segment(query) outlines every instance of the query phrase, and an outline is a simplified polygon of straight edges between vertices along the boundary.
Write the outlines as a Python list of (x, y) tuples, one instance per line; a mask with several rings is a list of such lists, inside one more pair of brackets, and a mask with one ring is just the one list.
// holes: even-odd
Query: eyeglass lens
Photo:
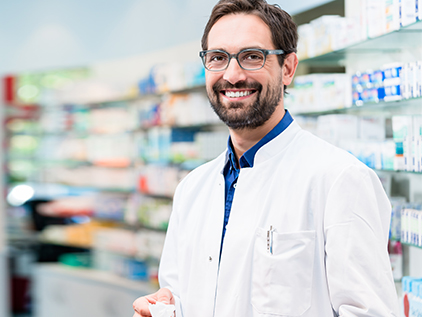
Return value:
[[(241, 67), (245, 69), (251, 70), (258, 69), (262, 67), (265, 61), (265, 57), (264, 53), (258, 50), (248, 50), (246, 51), (241, 51), (238, 56), (237, 59)], [(206, 54), (204, 59), (205, 65), (207, 69), (216, 71), (225, 69), (227, 67), (230, 60), (228, 53), (216, 51), (211, 51)]]

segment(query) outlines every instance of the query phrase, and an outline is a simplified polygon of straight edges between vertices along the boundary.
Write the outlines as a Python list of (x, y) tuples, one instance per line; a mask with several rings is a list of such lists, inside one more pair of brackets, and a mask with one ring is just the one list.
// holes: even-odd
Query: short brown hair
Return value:
[(288, 13), (280, 8), (278, 5), (270, 5), (264, 0), (220, 0), (214, 7), (204, 31), (201, 43), (203, 51), (208, 49), (208, 34), (215, 23), (224, 16), (231, 14), (238, 14), (242, 13), (247, 14), (253, 14), (261, 18), (268, 26), (271, 32), (272, 39), (275, 49), (282, 49), (286, 53), (282, 55), (278, 55), (278, 59), (280, 66), (282, 66), (286, 55), (297, 51), (297, 44), (298, 38), (297, 27)]

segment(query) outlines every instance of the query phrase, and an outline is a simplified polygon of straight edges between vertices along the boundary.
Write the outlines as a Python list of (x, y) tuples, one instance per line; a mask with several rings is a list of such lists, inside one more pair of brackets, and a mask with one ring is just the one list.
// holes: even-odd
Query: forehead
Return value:
[(270, 30), (267, 24), (258, 16), (251, 14), (231, 14), (222, 17), (214, 24), (209, 33), (208, 38), (208, 49), (223, 49), (231, 53), (235, 53), (241, 49), (253, 47), (255, 48), (274, 49)]

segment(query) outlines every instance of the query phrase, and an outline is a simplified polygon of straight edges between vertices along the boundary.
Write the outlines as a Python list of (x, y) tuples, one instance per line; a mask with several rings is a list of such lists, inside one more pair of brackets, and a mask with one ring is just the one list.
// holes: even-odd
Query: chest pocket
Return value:
[(273, 232), (273, 252), (272, 254), (267, 251), (267, 231), (259, 227), (257, 232), (254, 247), (252, 275), (251, 303), (258, 314), (269, 314), (277, 316), (300, 316), (311, 306), (311, 294), (314, 262), (315, 244), (315, 231), (305, 231), (290, 233), (281, 233)]

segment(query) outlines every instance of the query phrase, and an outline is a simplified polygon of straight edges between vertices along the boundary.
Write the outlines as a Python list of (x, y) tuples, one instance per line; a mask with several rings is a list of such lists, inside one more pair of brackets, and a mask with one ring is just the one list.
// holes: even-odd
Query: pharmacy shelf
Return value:
[(409, 171), (401, 170), (394, 170), (378, 169), (374, 169), (374, 171), (379, 172), (396, 173), (407, 174), (422, 175), (422, 172)]
[(296, 111), (288, 109), (293, 115), (300, 116), (317, 116), (331, 114), (360, 114), (371, 113), (375, 112), (378, 113), (382, 112), (385, 114), (396, 113), (399, 111), (405, 110), (418, 114), (422, 113), (422, 97), (417, 98), (405, 99), (394, 101), (381, 101), (377, 103), (366, 103), (361, 106), (354, 105), (350, 107), (345, 108), (333, 109), (318, 111), (294, 112)]
[(413, 247), (420, 249), (422, 249), (422, 246), (417, 246), (417, 245), (405, 242), (400, 242), (404, 245), (405, 245)]
[(414, 49), (415, 45), (422, 44), (422, 21), (418, 21), (410, 25), (403, 27), (396, 31), (391, 32), (374, 38), (370, 38), (366, 40), (332, 52), (317, 56), (301, 60), (300, 63), (312, 66), (345, 66), (350, 64), (363, 58), (376, 60), (378, 54), (398, 53), (407, 49)]

